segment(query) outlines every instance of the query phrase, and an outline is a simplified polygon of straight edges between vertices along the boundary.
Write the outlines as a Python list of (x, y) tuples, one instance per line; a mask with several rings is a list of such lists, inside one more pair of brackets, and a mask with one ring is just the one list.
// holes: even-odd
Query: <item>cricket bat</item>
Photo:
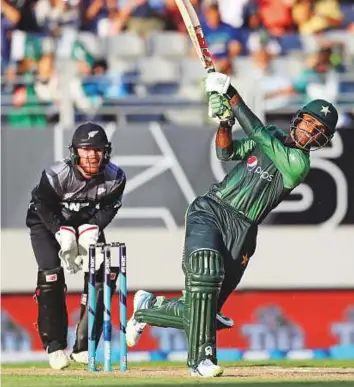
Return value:
[[(199, 19), (195, 10), (193, 6), (189, 0), (174, 0), (177, 6), (181, 15), (188, 32), (189, 36), (201, 62), (203, 66), (208, 73), (215, 72), (215, 67), (209, 51), (208, 45), (205, 39), (203, 30), (202, 30)], [(232, 126), (235, 122), (233, 115), (230, 115), (229, 111), (225, 110), (224, 114), (218, 117), (224, 121), (228, 121), (229, 125)]]
[(190, 38), (194, 47), (203, 66), (207, 72), (215, 72), (215, 68), (208, 47), (207, 43), (205, 39), (203, 30), (202, 30), (199, 19), (195, 10), (192, 4), (189, 0), (174, 0), (177, 6), (181, 15), (188, 32)]

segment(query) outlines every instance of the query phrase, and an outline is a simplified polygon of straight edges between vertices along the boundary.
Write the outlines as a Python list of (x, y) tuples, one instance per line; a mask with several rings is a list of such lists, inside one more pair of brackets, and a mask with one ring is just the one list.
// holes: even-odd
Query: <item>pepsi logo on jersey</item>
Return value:
[(258, 164), (258, 160), (256, 156), (252, 156), (247, 159), (247, 169), (249, 172), (253, 172), (259, 175), (261, 179), (267, 180), (267, 181), (271, 182), (273, 179), (274, 175), (269, 174), (268, 172), (264, 170), (259, 166), (256, 164)]
[(254, 169), (257, 165), (258, 161), (256, 156), (252, 156), (248, 158), (247, 163), (247, 169), (250, 171), (254, 170)]

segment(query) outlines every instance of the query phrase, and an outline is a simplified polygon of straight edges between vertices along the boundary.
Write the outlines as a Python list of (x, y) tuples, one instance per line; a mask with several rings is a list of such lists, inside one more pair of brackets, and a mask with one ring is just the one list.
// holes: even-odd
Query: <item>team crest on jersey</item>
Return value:
[(258, 161), (256, 156), (252, 156), (248, 158), (247, 163), (247, 169), (250, 171), (254, 170), (257, 165)]

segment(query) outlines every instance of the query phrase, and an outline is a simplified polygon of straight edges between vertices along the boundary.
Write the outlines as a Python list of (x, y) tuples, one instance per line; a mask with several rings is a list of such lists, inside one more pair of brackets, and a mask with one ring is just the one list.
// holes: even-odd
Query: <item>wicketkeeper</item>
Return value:
[[(141, 290), (137, 292), (134, 298), (134, 314), (128, 323), (127, 332), (127, 341), (130, 346), (135, 345), (147, 324), (164, 327), (173, 327), (186, 330), (188, 345), (188, 364), (192, 375), (210, 377), (222, 375), (223, 369), (217, 364), (216, 349), (216, 317), (221, 310), (226, 300), (239, 283), (252, 256), (255, 252), (258, 224), (305, 179), (310, 167), (310, 150), (321, 148), (327, 144), (334, 135), (338, 117), (336, 108), (329, 101), (318, 99), (306, 104), (293, 118), (289, 136), (273, 125), (264, 125), (245, 103), (237, 91), (230, 83), (230, 77), (220, 73), (210, 73), (206, 80), (205, 89), (209, 97), (209, 115), (220, 122), (216, 137), (216, 154), (219, 159), (225, 161), (237, 161), (232, 169), (220, 183), (213, 184), (207, 193), (196, 198), (187, 209), (186, 220), (184, 254), (182, 267), (185, 275), (185, 288), (183, 298), (170, 300), (158, 297)], [(232, 127), (235, 117), (248, 137), (239, 140), (232, 139)]]
[[(88, 245), (105, 241), (104, 230), (113, 219), (121, 206), (126, 180), (124, 172), (117, 166), (110, 162), (111, 145), (103, 128), (95, 123), (88, 122), (76, 128), (70, 147), (70, 158), (61, 161), (44, 170), (39, 183), (32, 191), (32, 197), (27, 214), (26, 224), (30, 229), (31, 243), (38, 266), (36, 296), (38, 307), (38, 329), (44, 347), (49, 355), (49, 365), (56, 370), (68, 366), (69, 360), (64, 350), (67, 346), (68, 317), (65, 298), (66, 288), (63, 267), (69, 274), (75, 274), (81, 270), (85, 271), (84, 280), (84, 290), (82, 294), (80, 320), (77, 326), (75, 343), (71, 357), (73, 361), (88, 363), (87, 291), (88, 287)], [(102, 331), (103, 305), (103, 256), (98, 254), (96, 258), (97, 278), (96, 282), (97, 306), (97, 317), (95, 323), (97, 344)], [(115, 278), (112, 277), (112, 295), (116, 287), (117, 272)]]

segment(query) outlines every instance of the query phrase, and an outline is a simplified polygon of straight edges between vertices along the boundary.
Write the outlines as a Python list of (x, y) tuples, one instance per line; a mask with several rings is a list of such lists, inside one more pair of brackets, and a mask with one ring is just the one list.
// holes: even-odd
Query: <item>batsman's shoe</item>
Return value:
[(69, 359), (67, 355), (64, 350), (58, 350), (53, 352), (49, 353), (49, 363), (51, 368), (56, 370), (60, 370), (66, 368), (69, 364)]
[(193, 368), (191, 368), (191, 376), (200, 377), (217, 377), (222, 375), (224, 370), (223, 369), (223, 368), (219, 366), (214, 364), (210, 359), (206, 359), (201, 361), (197, 367)]
[(216, 316), (217, 324), (217, 329), (219, 330), (224, 329), (228, 329), (233, 327), (234, 325), (234, 321), (230, 318), (224, 315), (220, 312), (218, 312)]
[(136, 345), (140, 338), (147, 323), (140, 323), (135, 320), (134, 316), (136, 311), (142, 309), (148, 309), (154, 297), (152, 293), (147, 292), (143, 290), (140, 290), (135, 293), (133, 302), (134, 310), (132, 317), (128, 320), (126, 331), (126, 339), (128, 347), (132, 347)]
[(70, 354), (70, 359), (78, 363), (87, 364), (88, 364), (88, 351), (82, 351), (80, 352), (74, 353), (74, 352)]

